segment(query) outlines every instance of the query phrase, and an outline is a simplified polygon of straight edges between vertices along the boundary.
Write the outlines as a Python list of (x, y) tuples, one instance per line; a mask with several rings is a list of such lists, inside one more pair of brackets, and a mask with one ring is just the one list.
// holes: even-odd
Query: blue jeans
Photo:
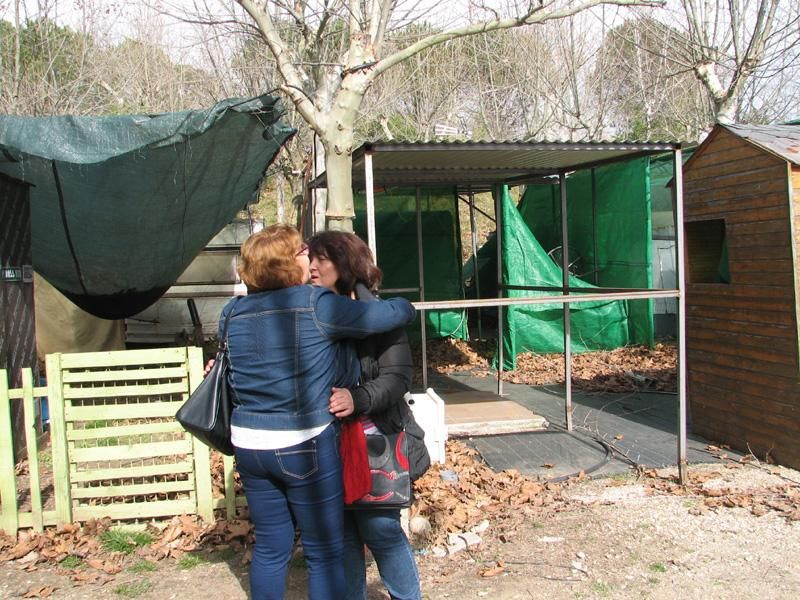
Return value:
[(331, 425), (315, 438), (291, 447), (274, 450), (235, 449), (237, 469), (240, 474), (248, 504), (250, 518), (254, 525), (256, 539), (250, 571), (251, 598), (258, 600), (284, 599), (287, 572), (294, 540), (295, 524), (299, 530), (308, 571), (308, 593), (311, 600), (340, 600), (344, 597), (345, 579), (342, 561), (343, 549), (343, 498), (341, 464), (338, 447), (338, 437), (335, 426)]
[(411, 546), (400, 524), (400, 510), (382, 509), (365, 510), (347, 510), (344, 517), (345, 527), (345, 569), (347, 577), (347, 594), (343, 597), (347, 600), (366, 600), (367, 596), (364, 546), (367, 546), (375, 559), (383, 583), (393, 600), (421, 600), (419, 575)]

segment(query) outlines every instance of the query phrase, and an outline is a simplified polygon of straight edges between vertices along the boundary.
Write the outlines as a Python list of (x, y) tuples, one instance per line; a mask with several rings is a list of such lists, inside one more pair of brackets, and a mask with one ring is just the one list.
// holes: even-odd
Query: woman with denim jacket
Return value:
[(256, 537), (250, 573), (251, 597), (258, 599), (283, 599), (296, 526), (299, 531), (308, 568), (308, 595), (313, 600), (341, 600), (345, 594), (345, 576), (342, 564), (343, 544), (343, 489), (335, 418), (328, 408), (332, 386), (354, 386), (359, 377), (358, 359), (348, 339), (359, 338), (405, 325), (414, 318), (415, 311), (408, 301), (399, 298), (369, 304), (345, 298), (320, 287), (305, 284), (309, 275), (309, 252), (297, 230), (287, 225), (274, 225), (249, 237), (241, 247), (239, 273), (248, 288), (248, 296), (232, 300), (222, 311), (220, 322), (232, 311), (228, 327), (229, 381), (235, 394), (231, 428), (237, 468), (242, 481)]
[[(385, 433), (406, 431), (411, 475), (418, 478), (430, 465), (430, 458), (424, 444), (424, 433), (415, 420), (404, 398), (410, 386), (412, 373), (412, 357), (405, 328), (400, 327), (388, 332), (372, 335), (356, 343), (361, 366), (361, 379), (358, 385), (334, 388), (330, 403), (330, 412), (339, 417), (356, 416), (367, 434), (376, 428)], [(366, 509), (345, 510), (345, 563), (347, 590), (343, 600), (363, 600), (367, 598), (364, 546), (368, 547), (375, 560), (383, 583), (393, 600), (417, 600), (421, 598), (419, 576), (411, 546), (401, 526), (399, 509)], [(380, 304), (374, 294), (381, 282), (382, 272), (374, 263), (370, 248), (355, 234), (331, 231), (318, 234), (308, 241), (311, 263), (311, 282), (337, 292), (343, 296), (355, 297), (367, 304)]]

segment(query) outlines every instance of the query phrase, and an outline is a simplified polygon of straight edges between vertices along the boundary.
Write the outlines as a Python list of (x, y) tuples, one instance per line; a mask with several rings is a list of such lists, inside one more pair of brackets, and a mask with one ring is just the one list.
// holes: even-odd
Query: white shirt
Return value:
[(274, 430), (254, 429), (235, 426), (231, 426), (231, 439), (233, 446), (244, 449), (259, 450), (272, 450), (290, 447), (302, 443), (319, 435), (331, 423), (327, 423), (314, 428), (301, 430)]

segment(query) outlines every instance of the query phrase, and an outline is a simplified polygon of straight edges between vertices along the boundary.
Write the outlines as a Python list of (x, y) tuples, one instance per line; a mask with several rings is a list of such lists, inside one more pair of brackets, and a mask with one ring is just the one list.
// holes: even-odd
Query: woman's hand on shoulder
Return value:
[(333, 387), (331, 396), (329, 400), (329, 410), (336, 418), (343, 418), (351, 415), (354, 411), (354, 404), (351, 392), (346, 388), (341, 388)]

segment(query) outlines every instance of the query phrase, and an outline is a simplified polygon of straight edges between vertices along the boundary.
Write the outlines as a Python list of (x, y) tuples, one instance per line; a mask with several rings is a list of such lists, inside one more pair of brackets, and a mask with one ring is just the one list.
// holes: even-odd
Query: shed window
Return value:
[(688, 271), (690, 283), (730, 283), (730, 274), (728, 260), (725, 220), (721, 219), (686, 222), (685, 229), (687, 247)]

